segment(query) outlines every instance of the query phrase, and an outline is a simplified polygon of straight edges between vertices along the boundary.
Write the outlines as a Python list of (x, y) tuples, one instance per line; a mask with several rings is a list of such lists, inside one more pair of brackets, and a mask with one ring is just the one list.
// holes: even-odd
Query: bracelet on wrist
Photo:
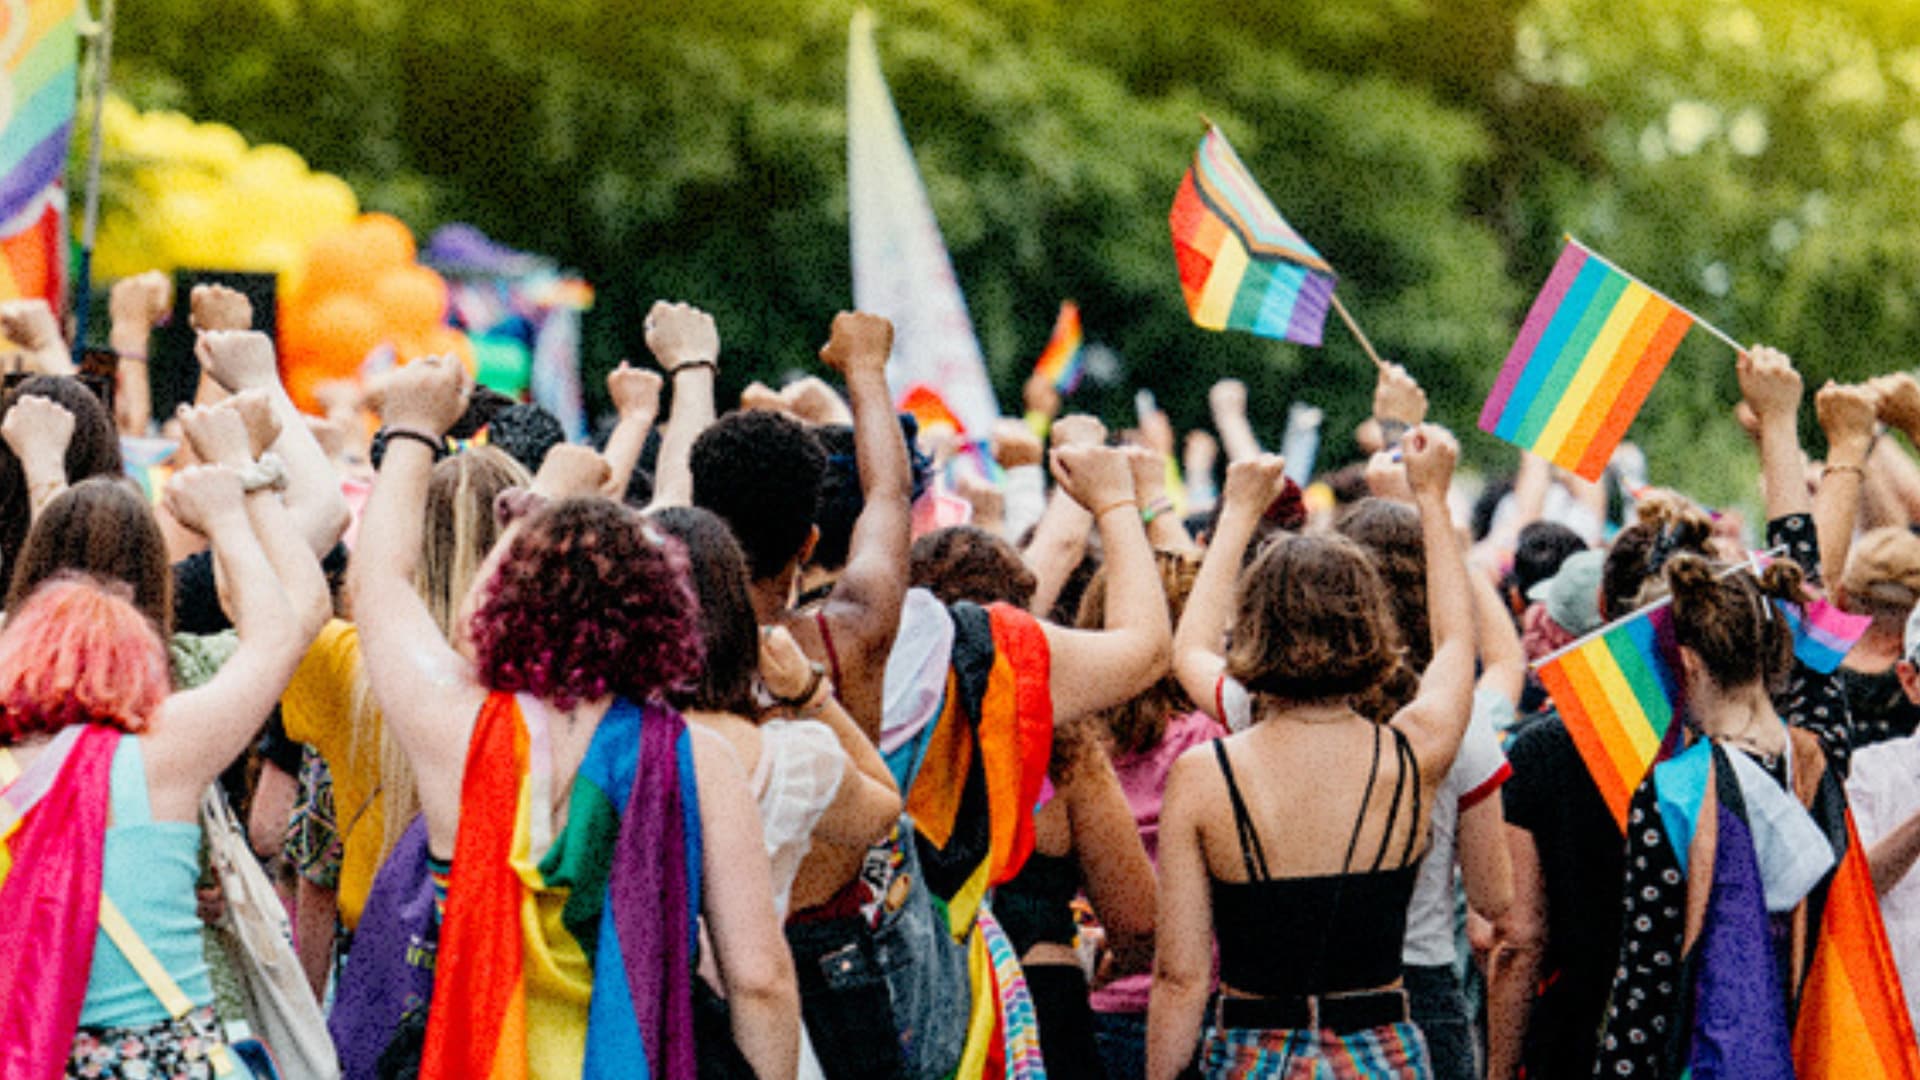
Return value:
[(388, 426), (380, 429), (374, 436), (370, 450), (370, 456), (377, 470), (383, 461), (387, 446), (395, 439), (413, 441), (427, 447), (433, 454), (433, 459), (436, 463), (448, 455), (445, 439), (436, 437), (426, 432), (410, 428)]
[(1859, 480), (1864, 481), (1864, 469), (1862, 464), (1827, 464), (1823, 469), (1821, 476), (1822, 483), (1829, 476), (1836, 473), (1851, 473)]
[(1140, 511), (1143, 524), (1150, 524), (1158, 518), (1174, 510), (1174, 504), (1170, 497), (1162, 496), (1155, 499)]
[(144, 364), (148, 362), (150, 356), (143, 352), (123, 351), (115, 350), (116, 361), (120, 361)]
[(1111, 511), (1125, 507), (1130, 508), (1137, 508), (1137, 501), (1132, 498), (1126, 498), (1109, 503), (1097, 508), (1093, 512), (1093, 517), (1097, 523), (1103, 516)]
[(670, 378), (691, 369), (706, 369), (713, 372), (717, 375), (719, 369), (717, 361), (713, 359), (702, 358), (682, 362), (669, 369), (668, 374)]
[(790, 709), (804, 709), (812, 703), (824, 684), (827, 674), (825, 665), (813, 660), (810, 664), (810, 677), (806, 685), (800, 693), (792, 696), (784, 696), (767, 691), (775, 703)]

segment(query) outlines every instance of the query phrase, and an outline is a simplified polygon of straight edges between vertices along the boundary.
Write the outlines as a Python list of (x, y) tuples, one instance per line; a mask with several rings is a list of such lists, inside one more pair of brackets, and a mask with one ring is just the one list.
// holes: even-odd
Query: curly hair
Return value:
[(32, 525), (17, 558), (5, 600), (5, 609), (14, 610), (43, 582), (64, 572), (84, 572), (104, 580), (125, 582), (131, 589), (134, 604), (165, 635), (172, 624), (172, 576), (160, 527), (146, 499), (129, 479), (96, 475), (71, 486), (48, 502)]
[(1781, 691), (1793, 666), (1793, 635), (1784, 618), (1775, 612), (1771, 603), (1775, 598), (1803, 605), (1807, 600), (1801, 568), (1790, 560), (1776, 560), (1757, 578), (1746, 572), (1723, 573), (1721, 567), (1698, 555), (1680, 554), (1664, 567), (1664, 584), (1673, 597), (1672, 616), (1675, 642), (1694, 651), (1717, 686), (1729, 690), (1764, 680), (1769, 694)]
[(751, 719), (757, 712), (753, 694), (759, 655), (758, 627), (748, 588), (746, 558), (723, 520), (711, 512), (694, 507), (671, 507), (654, 512), (649, 519), (660, 529), (681, 542), (686, 551), (699, 604), (704, 659), (699, 682), (688, 691), (668, 694), (671, 703), (683, 709), (726, 712)]
[[(1144, 693), (1107, 712), (1103, 718), (1112, 735), (1116, 754), (1131, 754), (1147, 751), (1160, 744), (1170, 718), (1196, 707), (1171, 672)], [(1172, 621), (1177, 626), (1199, 570), (1199, 559), (1191, 554), (1157, 550), (1154, 555)], [(1106, 572), (1104, 566), (1094, 577), (1081, 600), (1074, 624), (1081, 629), (1102, 629), (1105, 625)]]
[[(810, 566), (828, 571), (843, 569), (848, 557), (853, 529), (865, 507), (856, 452), (856, 433), (852, 425), (820, 425), (812, 429), (827, 457), (815, 515), (820, 537), (808, 559)], [(900, 414), (899, 419), (908, 455), (913, 497), (916, 501), (930, 484), (932, 467), (929, 459), (916, 448), (917, 422), (910, 414)]]
[(725, 519), (748, 558), (750, 572), (756, 581), (776, 577), (804, 548), (812, 531), (826, 464), (826, 455), (811, 428), (783, 414), (767, 411), (743, 411), (721, 417), (698, 437), (691, 450), (692, 503)]
[(1663, 492), (1643, 498), (1637, 506), (1637, 520), (1617, 535), (1602, 567), (1601, 614), (1606, 621), (1621, 617), (1651, 598), (1646, 595), (1648, 583), (1657, 583), (1665, 563), (1680, 553), (1708, 556), (1713, 527), (1711, 519), (1696, 506), (1676, 494)]
[(533, 403), (515, 403), (499, 410), (486, 425), (487, 444), (498, 448), (520, 463), (530, 473), (537, 473), (547, 454), (554, 446), (568, 441), (565, 430), (554, 414)]
[(1389, 612), (1389, 600), (1377, 569), (1361, 547), (1342, 536), (1325, 534), (1281, 535), (1269, 543), (1244, 575), (1227, 663), (1228, 673), (1249, 690), (1292, 701), (1353, 697), (1388, 677), (1400, 662), (1399, 644)]
[(37, 735), (52, 734), (74, 724), (107, 724), (132, 733), (144, 731), (171, 688), (166, 649), (156, 626), (132, 603), (129, 585), (68, 573), (45, 581), (11, 612), (0, 635), (0, 745), (9, 745)]
[[(71, 485), (93, 476), (121, 474), (122, 464), (117, 431), (111, 414), (105, 404), (76, 377), (37, 375), (20, 382), (0, 398), (0, 418), (23, 396), (33, 395), (51, 400), (71, 413), (76, 423), (64, 459), (66, 480)], [(30, 497), (21, 465), (10, 447), (0, 440), (0, 582), (11, 582), (15, 558), (21, 549), (31, 521)]]
[(468, 623), (478, 679), (490, 689), (532, 693), (564, 710), (614, 693), (637, 703), (660, 692), (689, 689), (699, 677), (702, 661), (698, 602), (690, 580), (686, 555), (678, 540), (663, 536), (632, 510), (601, 498), (574, 498), (553, 503), (527, 519), (513, 539)]
[(927, 533), (914, 542), (910, 552), (910, 584), (931, 590), (944, 604), (967, 601), (983, 605), (1001, 601), (1025, 610), (1037, 586), (1036, 578), (1007, 540), (970, 524), (943, 528)]
[(1370, 555), (1386, 589), (1401, 649), (1400, 660), (1391, 674), (1361, 694), (1355, 705), (1357, 711), (1381, 721), (1389, 720), (1417, 694), (1419, 676), (1431, 660), (1432, 647), (1427, 598), (1425, 557), (1419, 515), (1409, 504), (1369, 497), (1351, 506), (1336, 524), (1335, 531), (1360, 545)]

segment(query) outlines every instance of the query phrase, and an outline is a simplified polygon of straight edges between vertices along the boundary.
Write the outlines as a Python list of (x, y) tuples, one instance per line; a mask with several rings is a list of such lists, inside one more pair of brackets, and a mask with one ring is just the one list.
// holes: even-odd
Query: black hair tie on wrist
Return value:
[(370, 445), (369, 459), (376, 472), (381, 467), (387, 446), (392, 439), (397, 438), (413, 440), (428, 447), (433, 453), (433, 459), (436, 463), (449, 455), (444, 439), (438, 439), (419, 431), (401, 428), (382, 427), (375, 435)]

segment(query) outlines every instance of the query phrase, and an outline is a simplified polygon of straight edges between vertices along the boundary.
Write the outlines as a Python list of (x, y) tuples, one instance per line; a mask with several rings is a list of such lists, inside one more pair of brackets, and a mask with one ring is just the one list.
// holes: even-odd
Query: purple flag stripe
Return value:
[(1505, 362), (1480, 416), (1479, 425), (1483, 431), (1492, 433), (1535, 349), (1587, 259), (1587, 251), (1576, 242), (1569, 239), (1546, 282), (1530, 309), (1518, 337)]

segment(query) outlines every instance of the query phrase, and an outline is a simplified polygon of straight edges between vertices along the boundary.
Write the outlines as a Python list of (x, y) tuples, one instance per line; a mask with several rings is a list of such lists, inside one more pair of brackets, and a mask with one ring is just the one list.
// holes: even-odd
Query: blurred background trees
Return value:
[[(1290, 399), (1327, 407), (1331, 456), (1366, 410), (1372, 372), (1337, 324), (1318, 351), (1195, 329), (1186, 318), (1172, 264), (1164, 214), (1207, 115), (1222, 125), (1277, 204), (1342, 274), (1341, 294), (1380, 347), (1428, 385), (1440, 420), (1466, 432), (1563, 233), (1571, 231), (1740, 338), (1778, 343), (1799, 358), (1811, 384), (1907, 366), (1920, 321), (1920, 8), (1887, 0), (1326, 0), (874, 0), (882, 60), (1007, 409), (1045, 340), (1060, 298), (1080, 301), (1089, 335), (1121, 358), (1117, 383), (1085, 386), (1074, 403), (1127, 422), (1132, 386), (1152, 387), (1180, 427), (1206, 422), (1206, 386), (1229, 373), (1249, 382), (1256, 421), (1275, 442)], [(638, 313), (655, 297), (686, 298), (715, 310), (724, 332), (729, 386), (809, 366), (832, 311), (849, 304), (843, 109), (847, 0), (522, 0), (129, 0), (120, 7), (115, 83), (134, 103), (230, 123), (251, 140), (284, 143), (351, 184), (365, 208), (394, 212), (421, 232), (457, 220), (581, 270), (600, 290), (587, 330), (588, 388), (621, 356), (641, 354)], [(1749, 470), (1713, 467), (1749, 453), (1727, 416), (1735, 385), (1727, 351), (1698, 333), (1682, 347), (1634, 432), (1652, 457), (1654, 477), (1708, 498), (1745, 497)], [(1489, 462), (1511, 460), (1493, 439), (1471, 435), (1468, 450)]]

